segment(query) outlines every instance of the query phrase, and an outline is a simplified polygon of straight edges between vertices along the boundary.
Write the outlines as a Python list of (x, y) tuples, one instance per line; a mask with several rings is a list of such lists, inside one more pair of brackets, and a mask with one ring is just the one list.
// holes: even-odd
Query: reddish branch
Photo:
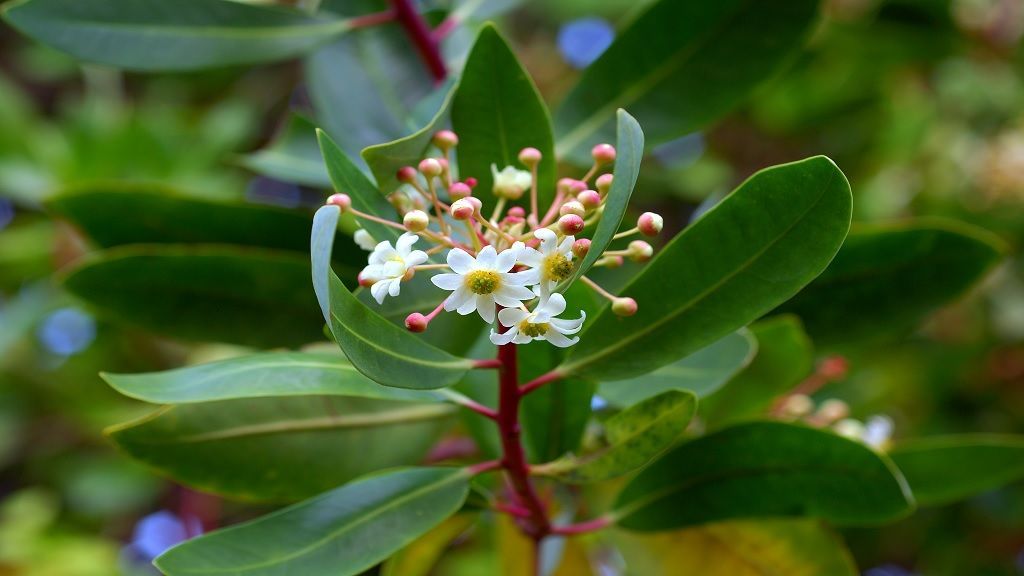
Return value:
[(435, 81), (439, 83), (447, 78), (448, 72), (439, 48), (439, 43), (425, 21), (417, 10), (412, 0), (391, 0), (391, 5), (396, 19), (402, 26), (416, 47), (420, 55)]

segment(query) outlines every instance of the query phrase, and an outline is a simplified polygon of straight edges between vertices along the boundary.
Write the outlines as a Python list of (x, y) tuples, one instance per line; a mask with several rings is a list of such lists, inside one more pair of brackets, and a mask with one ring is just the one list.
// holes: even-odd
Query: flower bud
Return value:
[(496, 166), (492, 164), (491, 168), (493, 180), (493, 192), (497, 197), (509, 200), (518, 200), (526, 190), (530, 188), (532, 184), (532, 176), (531, 172), (519, 170), (512, 166), (507, 166), (499, 172)]
[(436, 158), (425, 158), (419, 164), (419, 171), (427, 177), (428, 179), (442, 175), (443, 169), (442, 165)]
[(464, 199), (464, 200), (469, 203), (473, 206), (476, 213), (480, 212), (482, 208), (482, 203), (480, 199), (474, 196), (470, 196)]
[(663, 218), (658, 214), (650, 212), (645, 212), (638, 218), (637, 225), (641, 234), (645, 236), (652, 237), (657, 236), (661, 231), (663, 227)]
[(637, 303), (633, 298), (625, 297), (619, 297), (612, 301), (612, 312), (616, 315), (626, 317), (634, 315), (637, 311), (638, 307)]
[(467, 197), (472, 195), (472, 189), (465, 182), (454, 182), (449, 189), (449, 197), (454, 201)]
[(464, 183), (472, 189), (476, 187), (478, 180), (474, 177), (467, 177), (464, 181)]
[(410, 166), (404, 166), (397, 171), (396, 176), (397, 180), (403, 183), (409, 184), (415, 182), (417, 178), (417, 173), (416, 169)]
[(815, 416), (823, 424), (829, 424), (845, 418), (849, 415), (849, 406), (841, 400), (835, 399), (828, 399), (821, 404)]
[(576, 200), (571, 200), (564, 203), (559, 209), (559, 214), (563, 216), (569, 214), (573, 214), (581, 217), (585, 214), (586, 210), (583, 204)]
[(367, 288), (371, 287), (378, 279), (365, 275), (365, 270), (359, 273), (357, 277), (358, 284), (362, 287)]
[(569, 193), (572, 186), (575, 181), (574, 179), (565, 177), (558, 180), (556, 188), (558, 192), (562, 193), (563, 195)]
[(343, 212), (351, 208), (351, 198), (346, 194), (342, 194), (333, 194), (328, 198), (326, 203), (330, 205), (334, 205), (340, 207)]
[(574, 235), (583, 230), (585, 224), (583, 218), (575, 214), (567, 214), (560, 217), (558, 221), (558, 227), (561, 232), (566, 235)]
[(598, 191), (601, 195), (605, 195), (609, 192), (614, 178), (612, 174), (603, 174), (597, 178), (595, 185)]
[(433, 144), (443, 151), (446, 151), (454, 147), (458, 144), (459, 140), (456, 134), (450, 130), (442, 130), (436, 133), (435, 133), (432, 139)]
[(524, 208), (519, 206), (514, 206), (509, 208), (507, 212), (508, 216), (516, 218), (524, 218), (526, 214)]
[(640, 263), (648, 262), (653, 257), (653, 247), (648, 243), (641, 240), (635, 240), (630, 242), (628, 246), (629, 256), (632, 261)]
[(413, 208), (412, 202), (408, 196), (401, 192), (396, 192), (388, 196), (388, 201), (395, 209), (400, 214), (404, 214)]
[(808, 396), (804, 394), (793, 394), (784, 400), (780, 408), (780, 412), (785, 415), (792, 418), (800, 418), (812, 412), (814, 408), (814, 401)]
[(476, 210), (469, 198), (464, 198), (454, 202), (451, 206), (450, 211), (453, 218), (460, 221), (467, 220), (475, 214)]
[(405, 325), (408, 330), (415, 333), (421, 333), (425, 331), (428, 325), (428, 319), (422, 314), (417, 312), (415, 313), (409, 314), (405, 320)]
[(596, 190), (584, 190), (577, 195), (577, 200), (588, 210), (592, 210), (600, 206), (601, 202), (601, 196)]
[(844, 379), (849, 369), (849, 364), (845, 357), (837, 356), (830, 356), (822, 360), (818, 367), (819, 374), (830, 381), (834, 381)]
[(616, 150), (612, 145), (604, 143), (605, 144), (598, 144), (592, 148), (592, 156), (597, 164), (606, 164), (614, 162), (616, 157)]
[(587, 183), (579, 180), (573, 180), (569, 187), (569, 194), (576, 195), (588, 188)]
[(542, 154), (538, 149), (530, 147), (522, 149), (519, 153), (518, 158), (521, 163), (528, 168), (532, 168), (538, 164), (542, 158)]
[(850, 439), (857, 440), (861, 440), (864, 436), (866, 432), (866, 428), (861, 422), (854, 419), (844, 419), (835, 424), (833, 428), (837, 434)]
[(404, 215), (403, 220), (403, 224), (406, 230), (410, 232), (419, 232), (425, 230), (429, 224), (429, 216), (424, 212), (420, 210), (411, 210)]
[(581, 259), (585, 257), (589, 251), (591, 244), (591, 240), (589, 239), (584, 238), (575, 240), (572, 246), (572, 252), (574, 256)]

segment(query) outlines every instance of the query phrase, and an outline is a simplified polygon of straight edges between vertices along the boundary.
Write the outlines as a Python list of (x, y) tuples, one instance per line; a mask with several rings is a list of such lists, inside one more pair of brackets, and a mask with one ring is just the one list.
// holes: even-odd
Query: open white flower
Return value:
[(575, 320), (558, 319), (556, 317), (566, 310), (565, 297), (557, 292), (540, 302), (532, 312), (517, 308), (505, 308), (498, 313), (499, 322), (508, 329), (503, 333), (491, 332), (490, 339), (495, 345), (503, 345), (511, 343), (525, 344), (535, 340), (545, 340), (558, 347), (563, 348), (574, 344), (579, 341), (579, 337), (570, 338), (567, 336), (579, 332), (586, 317), (585, 311), (581, 311), (581, 316)]
[(369, 265), (362, 271), (362, 277), (373, 282), (370, 288), (371, 296), (381, 305), (386, 296), (397, 297), (400, 293), (401, 283), (412, 267), (426, 262), (429, 256), (422, 250), (410, 250), (419, 238), (416, 234), (406, 233), (399, 236), (393, 248), (389, 241), (382, 241), (375, 246), (369, 257)]
[(364, 250), (371, 252), (375, 249), (377, 242), (365, 229), (360, 228), (353, 234), (353, 239), (357, 246)]
[(571, 277), (573, 270), (572, 260), (573, 256), (572, 247), (575, 241), (574, 236), (565, 236), (560, 243), (555, 232), (546, 228), (537, 229), (534, 235), (542, 241), (538, 249), (524, 247), (519, 256), (519, 263), (530, 267), (528, 284), (539, 284), (541, 291), (541, 297), (545, 298), (558, 283)]
[(496, 304), (506, 307), (518, 307), (522, 301), (534, 298), (534, 293), (525, 286), (527, 278), (521, 273), (510, 273), (523, 246), (517, 242), (514, 246), (498, 254), (493, 246), (484, 247), (475, 258), (465, 251), (457, 248), (450, 250), (447, 256), (447, 263), (454, 273), (437, 274), (430, 280), (441, 289), (454, 291), (444, 302), (444, 309), (464, 315), (477, 311), (483, 320), (490, 324), (494, 321)]
[(492, 163), (491, 168), (493, 179), (493, 190), (496, 195), (500, 197), (515, 200), (521, 197), (526, 190), (532, 185), (532, 177), (531, 172), (517, 169), (512, 166), (507, 166), (499, 172), (496, 165)]

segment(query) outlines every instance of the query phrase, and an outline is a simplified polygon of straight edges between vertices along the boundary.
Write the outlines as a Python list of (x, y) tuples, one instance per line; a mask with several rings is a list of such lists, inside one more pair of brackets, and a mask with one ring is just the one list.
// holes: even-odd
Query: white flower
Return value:
[(430, 280), (441, 289), (454, 291), (443, 304), (446, 311), (454, 310), (463, 315), (468, 315), (477, 310), (483, 320), (490, 324), (494, 321), (496, 304), (506, 307), (518, 307), (522, 301), (534, 298), (533, 292), (525, 287), (525, 278), (523, 273), (511, 273), (523, 244), (517, 242), (514, 246), (498, 254), (493, 246), (484, 247), (475, 258), (471, 256), (465, 251), (457, 248), (450, 250), (447, 256), (447, 263), (454, 273), (437, 274)]
[(353, 239), (357, 246), (364, 250), (372, 252), (375, 248), (378, 242), (364, 229), (360, 228), (353, 234)]
[(496, 195), (500, 197), (515, 200), (521, 197), (526, 190), (532, 185), (532, 177), (531, 172), (527, 171), (519, 170), (512, 166), (507, 166), (499, 172), (496, 165), (492, 163), (491, 168), (493, 179), (493, 190)]
[(540, 228), (534, 234), (541, 242), (539, 250), (525, 246), (519, 256), (519, 262), (531, 268), (528, 272), (529, 276), (528, 284), (539, 284), (541, 288), (541, 296), (545, 297), (558, 283), (571, 277), (573, 270), (572, 257), (573, 259), (572, 247), (575, 241), (574, 236), (565, 236), (560, 243), (552, 230), (545, 228)]
[(426, 262), (428, 257), (425, 252), (418, 250), (411, 250), (412, 245), (418, 241), (418, 235), (406, 233), (398, 238), (394, 248), (389, 241), (383, 241), (376, 245), (369, 257), (369, 264), (363, 271), (361, 276), (373, 282), (370, 288), (371, 294), (378, 304), (382, 304), (386, 296), (394, 297), (399, 295), (402, 281), (412, 267)]
[(520, 308), (505, 308), (498, 313), (499, 322), (508, 329), (503, 333), (491, 332), (490, 339), (495, 345), (504, 345), (513, 342), (517, 344), (525, 344), (535, 340), (545, 340), (558, 347), (563, 348), (574, 344), (579, 341), (579, 337), (568, 338), (567, 336), (579, 332), (586, 317), (585, 311), (581, 311), (581, 317), (575, 320), (568, 320), (555, 318), (567, 309), (564, 296), (555, 292), (537, 305), (532, 313)]

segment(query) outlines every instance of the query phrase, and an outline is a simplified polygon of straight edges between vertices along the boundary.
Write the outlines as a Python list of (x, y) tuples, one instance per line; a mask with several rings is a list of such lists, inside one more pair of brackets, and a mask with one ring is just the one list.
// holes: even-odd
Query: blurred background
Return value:
[[(98, 372), (142, 372), (238, 353), (235, 345), (183, 343), (108, 317), (60, 289), (60, 270), (86, 256), (90, 246), (81, 234), (46, 210), (47, 199), (66, 191), (110, 182), (164, 186), (195, 197), (297, 207), (322, 203), (324, 190), (263, 176), (269, 156), (253, 154), (281, 138), (291, 109), (305, 110), (341, 131), (351, 110), (318, 102), (319, 87), (307, 85), (302, 62), (184, 74), (141, 75), (77, 64), (68, 57), (33, 43), (0, 23), (0, 575), (37, 576), (154, 575), (148, 561), (177, 541), (253, 511), (181, 488), (120, 455), (102, 435), (103, 428), (149, 412), (153, 408), (120, 396), (100, 380)], [(1016, 255), (1024, 233), (1024, 10), (1023, 0), (827, 0), (823, 19), (801, 54), (741, 107), (708, 130), (659, 146), (646, 160), (636, 194), (640, 208), (660, 212), (673, 232), (759, 168), (820, 153), (832, 157), (852, 181), (856, 222), (890, 221), (911, 216), (952, 217), (993, 231), (1011, 246), (1011, 258), (967, 297), (930, 318), (924, 327), (900, 343), (850, 356), (847, 375), (818, 394), (847, 401), (857, 419), (880, 415), (891, 418), (894, 438), (961, 432), (1024, 433), (1024, 268)], [(867, 575), (1024, 575), (1024, 485), (1019, 483), (953, 506), (923, 510), (895, 526), (844, 532), (858, 563)], [(598, 57), (643, 0), (504, 2), (498, 20), (550, 104), (559, 101), (582, 68)], [(372, 52), (382, 69), (397, 75), (419, 63), (400, 35)], [(430, 91), (422, 69), (402, 77), (409, 95)]]

